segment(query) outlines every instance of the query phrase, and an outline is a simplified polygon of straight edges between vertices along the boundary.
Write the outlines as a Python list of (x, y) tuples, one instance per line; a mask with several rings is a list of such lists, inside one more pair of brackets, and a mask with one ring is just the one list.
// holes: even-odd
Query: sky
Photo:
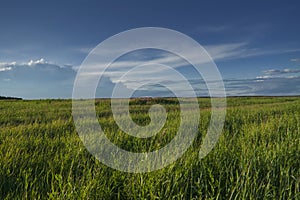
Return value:
[[(12, 1), (1, 1), (0, 6), (0, 96), (13, 96), (28, 99), (59, 98), (72, 98), (73, 84), (79, 68), (92, 49), (111, 36), (130, 29), (144, 27), (160, 27), (175, 30), (187, 35), (202, 45), (213, 59), (223, 78), (226, 94), (230, 96), (249, 95), (300, 95), (300, 39), (299, 35), (300, 5), (299, 1), (186, 1), (78, 1), (74, 0), (70, 1)], [(163, 64), (176, 64), (176, 70), (185, 75), (199, 96), (208, 94), (203, 79), (194, 77), (192, 67), (169, 52), (159, 51), (146, 49), (129, 53), (119, 58), (111, 69), (101, 79), (96, 93), (97, 97), (109, 97), (114, 87), (118, 82), (116, 74), (125, 73), (124, 69), (128, 69), (144, 61), (163, 61)], [(149, 84), (135, 92), (135, 96), (169, 96), (170, 92), (156, 84)], [(124, 89), (133, 90), (140, 76), (129, 76), (121, 83)], [(143, 76), (152, 78), (158, 74), (166, 81), (171, 81), (175, 77), (165, 77), (164, 74), (145, 69)], [(174, 58), (171, 62), (168, 58)]]

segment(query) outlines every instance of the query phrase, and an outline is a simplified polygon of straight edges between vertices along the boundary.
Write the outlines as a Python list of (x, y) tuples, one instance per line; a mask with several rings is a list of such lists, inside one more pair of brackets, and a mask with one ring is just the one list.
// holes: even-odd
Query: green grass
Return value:
[[(174, 163), (161, 170), (139, 174), (121, 172), (107, 167), (95, 159), (85, 148), (76, 132), (71, 115), (71, 100), (11, 101), (0, 101), (0, 199), (153, 199), (300, 199), (300, 97), (242, 97), (240, 98), (228, 98), (227, 114), (223, 132), (215, 148), (202, 160), (198, 159), (201, 142), (201, 135), (206, 132), (210, 117), (210, 99), (206, 98), (199, 99), (201, 110), (201, 121), (199, 125), (199, 135), (185, 154)], [(154, 103), (162, 103), (168, 112), (167, 122), (163, 130), (154, 137), (149, 139), (137, 139), (122, 133), (114, 121), (111, 114), (109, 100), (98, 100), (96, 104), (99, 121), (107, 136), (117, 145), (127, 150), (136, 152), (154, 150), (163, 147), (175, 136), (179, 121), (179, 111), (176, 99), (157, 99), (149, 101), (132, 100), (130, 104), (131, 108), (130, 112), (134, 121), (141, 125), (147, 125), (150, 121), (147, 111), (150, 105)]]

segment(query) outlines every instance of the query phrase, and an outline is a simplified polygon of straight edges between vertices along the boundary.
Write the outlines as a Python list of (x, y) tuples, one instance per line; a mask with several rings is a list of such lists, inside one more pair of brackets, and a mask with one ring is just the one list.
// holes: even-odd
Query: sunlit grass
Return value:
[[(75, 130), (71, 113), (71, 101), (65, 100), (19, 101), (0, 101), (0, 199), (37, 199), (41, 198), (60, 199), (300, 199), (300, 98), (294, 97), (245, 98), (228, 98), (228, 104), (227, 115), (223, 132), (216, 147), (203, 160), (198, 159), (201, 142), (201, 136), (206, 132), (210, 117), (210, 102), (208, 98), (199, 99), (201, 110), (201, 120), (199, 126), (199, 135), (183, 157), (164, 169), (142, 174), (126, 173), (109, 168), (97, 161), (85, 148)], [(110, 109), (109, 100), (97, 100), (96, 105), (99, 122), (107, 135), (114, 143), (127, 150), (138, 152), (159, 149), (168, 143), (175, 135), (178, 127), (180, 111), (176, 100), (172, 99), (158, 99), (148, 102), (132, 100), (130, 113), (134, 121), (141, 125), (147, 125), (150, 121), (147, 111), (152, 103), (163, 103), (168, 113), (167, 123), (162, 131), (152, 138), (146, 139), (136, 139), (121, 132), (114, 121)]]

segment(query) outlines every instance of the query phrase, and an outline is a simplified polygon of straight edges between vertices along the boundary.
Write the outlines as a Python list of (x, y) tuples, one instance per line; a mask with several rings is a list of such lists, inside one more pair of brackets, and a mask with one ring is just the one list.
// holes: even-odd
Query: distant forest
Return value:
[(22, 100), (22, 98), (14, 97), (10, 97), (0, 96), (0, 100)]

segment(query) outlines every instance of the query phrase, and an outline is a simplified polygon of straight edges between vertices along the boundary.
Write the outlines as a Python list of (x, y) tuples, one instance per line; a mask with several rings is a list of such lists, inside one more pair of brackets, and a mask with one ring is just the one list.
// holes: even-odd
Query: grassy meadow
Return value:
[[(72, 104), (71, 100), (6, 100), (0, 101), (0, 199), (300, 199), (300, 97), (236, 97), (227, 99), (227, 114), (222, 135), (214, 149), (203, 159), (199, 160), (199, 153), (202, 137), (206, 132), (210, 117), (210, 98), (199, 98), (201, 110), (201, 120), (199, 124), (199, 135), (185, 154), (174, 163), (160, 170), (147, 173), (126, 173), (109, 168), (94, 158), (86, 149), (82, 143), (75, 129), (71, 113)], [(171, 141), (174, 136), (179, 125), (179, 111), (178, 101), (172, 98), (145, 100), (133, 99), (130, 103), (130, 112), (133, 119), (137, 124), (146, 125), (151, 121), (147, 113), (151, 104), (158, 103), (164, 105), (168, 113), (165, 127), (156, 136), (146, 139), (136, 139), (121, 132), (113, 119), (108, 98), (95, 101), (99, 122), (108, 138), (117, 145), (124, 149), (134, 152), (154, 151), (161, 148)]]

